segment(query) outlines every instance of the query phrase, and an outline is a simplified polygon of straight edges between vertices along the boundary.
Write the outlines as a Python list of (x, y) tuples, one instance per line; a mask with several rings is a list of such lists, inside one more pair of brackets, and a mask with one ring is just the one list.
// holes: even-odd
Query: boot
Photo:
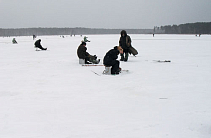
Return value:
[(129, 54), (127, 53), (125, 53), (125, 57), (124, 61), (126, 62), (128, 59)]
[(86, 57), (85, 60), (85, 64), (93, 64), (91, 63), (87, 60), (87, 59)]
[(120, 61), (124, 61), (124, 54), (121, 54), (121, 58)]
[(100, 63), (100, 59), (99, 58), (96, 62), (96, 64), (99, 64)]
[(115, 74), (117, 74), (121, 73), (121, 68), (119, 66), (119, 68), (116, 72)]
[(92, 60), (91, 62), (95, 64), (99, 64), (100, 60), (100, 59), (96, 60)]

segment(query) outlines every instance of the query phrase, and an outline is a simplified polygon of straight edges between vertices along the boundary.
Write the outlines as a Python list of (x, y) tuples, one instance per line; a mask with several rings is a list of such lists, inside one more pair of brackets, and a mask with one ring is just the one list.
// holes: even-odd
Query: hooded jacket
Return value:
[[(128, 33), (124, 30), (121, 31), (121, 36), (119, 42), (119, 46), (121, 46), (126, 53), (131, 45), (131, 41), (132, 43), (130, 36), (126, 34)], [(124, 37), (123, 35), (124, 33)]]
[(116, 45), (114, 48), (108, 51), (104, 57), (103, 64), (105, 65), (109, 65), (113, 62), (112, 61), (117, 59), (118, 57), (119, 51)]
[(86, 46), (80, 45), (77, 50), (77, 54), (80, 59), (84, 59), (90, 55), (87, 51), (86, 53), (87, 48), (85, 47)]

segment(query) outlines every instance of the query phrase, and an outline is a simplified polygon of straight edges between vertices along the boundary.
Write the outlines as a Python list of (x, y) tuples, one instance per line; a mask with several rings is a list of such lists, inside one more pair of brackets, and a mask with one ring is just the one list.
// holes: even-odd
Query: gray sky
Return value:
[(201, 22), (211, 22), (211, 0), (0, 0), (0, 28), (17, 28), (40, 27), (77, 27), (100, 28), (108, 28), (112, 29), (115, 28), (120, 29), (124, 28), (145, 29), (151, 29), (155, 26), (159, 26), (188, 23)]

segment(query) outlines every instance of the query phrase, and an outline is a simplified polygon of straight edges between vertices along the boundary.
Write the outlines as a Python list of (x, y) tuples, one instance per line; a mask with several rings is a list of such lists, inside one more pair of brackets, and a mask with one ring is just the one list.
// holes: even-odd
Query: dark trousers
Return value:
[(44, 48), (40, 45), (34, 47), (41, 49), (42, 50), (47, 50), (47, 48)]
[(88, 62), (89, 60), (90, 62), (89, 57), (86, 57), (85, 60), (85, 64), (90, 64), (92, 63)]
[(105, 66), (112, 66), (111, 70), (111, 74), (116, 74), (119, 70), (119, 61), (118, 60), (114, 60), (108, 64), (105, 64)]

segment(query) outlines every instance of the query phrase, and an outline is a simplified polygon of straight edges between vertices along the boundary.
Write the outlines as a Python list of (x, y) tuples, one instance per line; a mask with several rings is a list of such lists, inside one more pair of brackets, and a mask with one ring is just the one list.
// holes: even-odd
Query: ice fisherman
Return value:
[(47, 50), (47, 48), (43, 48), (41, 44), (41, 39), (37, 40), (34, 44), (36, 49), (37, 48), (38, 48), (42, 50)]
[(104, 65), (107, 66), (112, 66), (111, 71), (111, 73), (112, 75), (119, 74), (121, 70), (120, 66), (119, 68), (120, 62), (116, 59), (118, 59), (118, 55), (121, 54), (123, 54), (123, 48), (122, 50), (121, 46), (115, 46), (114, 48), (108, 51), (104, 57), (103, 62)]
[(37, 39), (36, 38), (36, 35), (33, 35), (33, 40)]
[(129, 49), (131, 45), (131, 39), (129, 35), (126, 34), (128, 33), (124, 30), (122, 30), (120, 34), (121, 34), (121, 36), (119, 42), (119, 46), (121, 46), (124, 52), (121, 54), (120, 53), (121, 57), (120, 61), (128, 61), (129, 51)]
[(84, 59), (85, 60), (85, 64), (98, 64), (100, 61), (100, 59), (97, 60), (97, 56), (95, 54), (94, 56), (90, 55), (87, 51), (86, 43), (84, 42), (82, 42), (79, 46), (77, 50), (77, 54), (79, 59)]
[(13, 38), (12, 42), (13, 44), (17, 44), (17, 42), (15, 38)]

